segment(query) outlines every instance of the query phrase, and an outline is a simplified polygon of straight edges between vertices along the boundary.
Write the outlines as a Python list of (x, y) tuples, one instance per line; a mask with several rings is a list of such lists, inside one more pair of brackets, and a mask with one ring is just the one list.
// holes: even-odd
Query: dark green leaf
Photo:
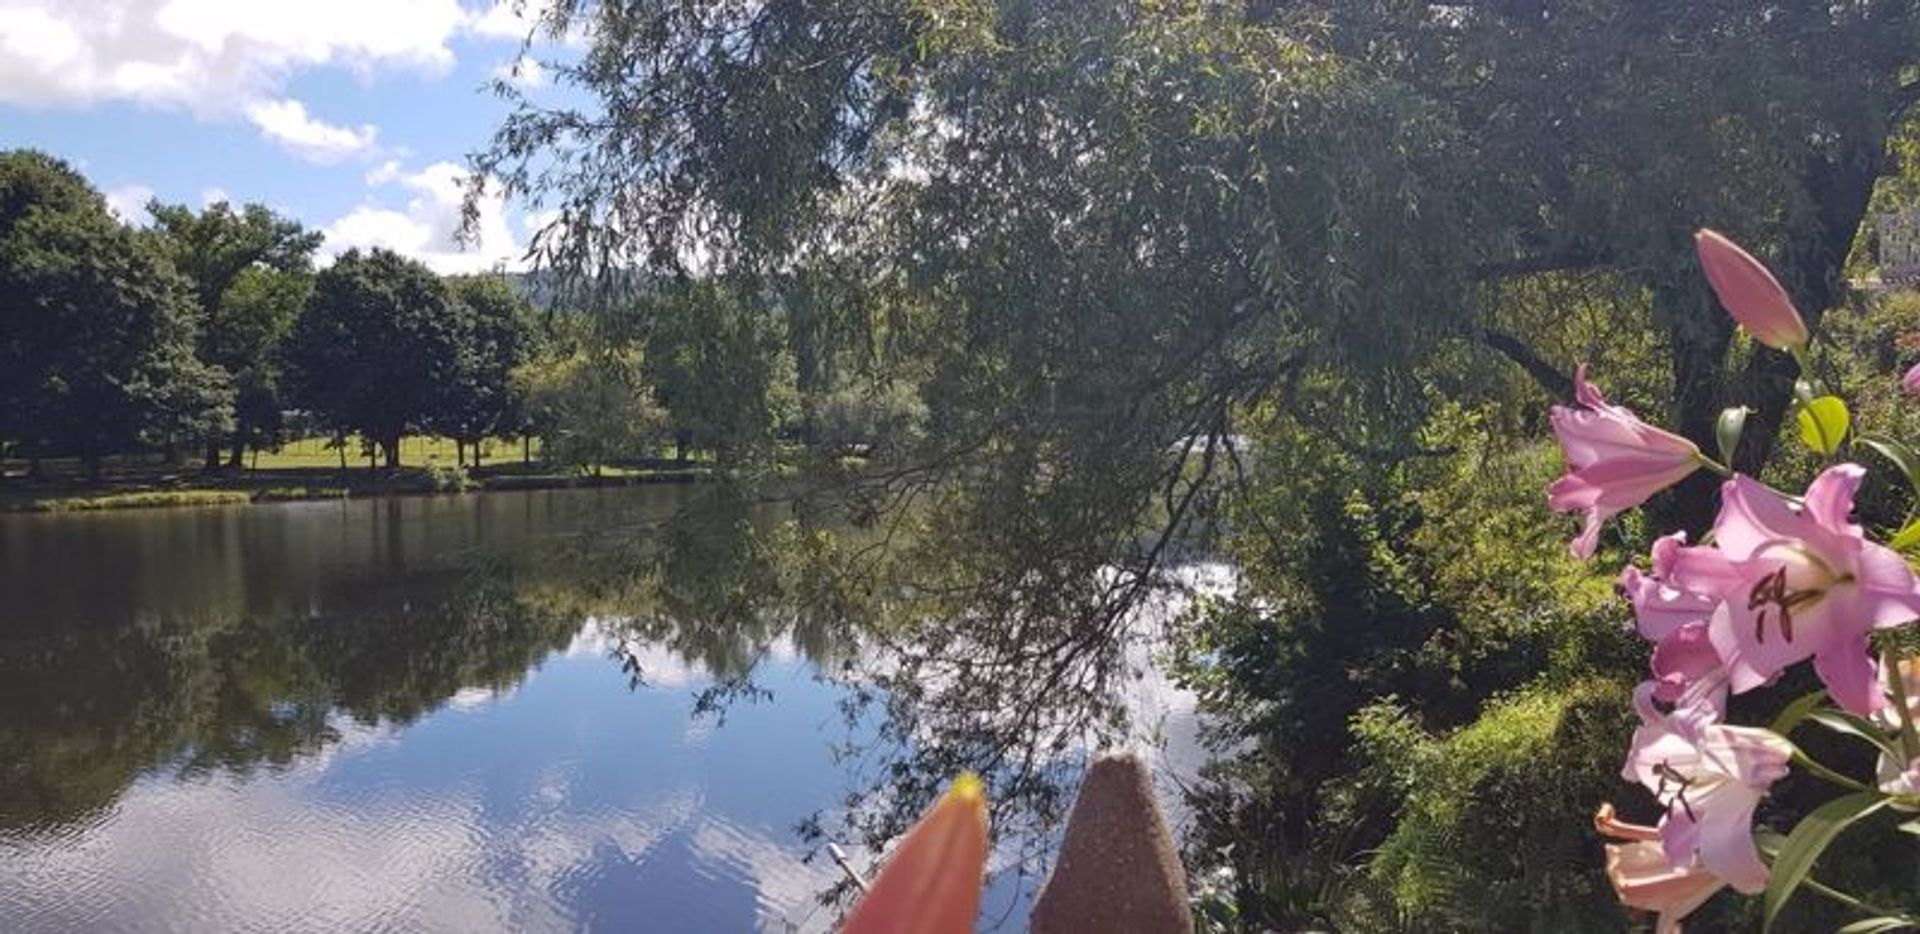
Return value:
[(1894, 464), (1903, 474), (1913, 489), (1920, 490), (1920, 453), (1903, 442), (1877, 434), (1863, 434), (1858, 437), (1859, 442), (1868, 447)]
[(1896, 747), (1892, 738), (1874, 724), (1854, 714), (1836, 710), (1816, 710), (1806, 714), (1805, 719), (1819, 724), (1836, 732), (1857, 737), (1873, 744), (1898, 760), (1904, 758)]
[(1817, 859), (1847, 826), (1885, 806), (1890, 799), (1880, 793), (1868, 791), (1851, 794), (1830, 801), (1810, 813), (1795, 826), (1772, 866), (1764, 899), (1764, 924), (1769, 929), (1782, 908), (1808, 875)]
[(1785, 707), (1768, 727), (1770, 731), (1783, 736), (1788, 735), (1797, 728), (1801, 721), (1821, 703), (1827, 699), (1826, 690), (1816, 690), (1795, 700)]

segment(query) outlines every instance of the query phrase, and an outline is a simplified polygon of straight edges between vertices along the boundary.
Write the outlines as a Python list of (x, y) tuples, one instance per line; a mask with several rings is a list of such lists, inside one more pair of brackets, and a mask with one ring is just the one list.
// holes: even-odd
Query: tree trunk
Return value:
[[(1656, 320), (1666, 320), (1671, 344), (1670, 364), (1673, 387), (1672, 428), (1717, 459), (1715, 432), (1719, 414), (1726, 404), (1724, 363), (1734, 330), (1733, 321), (1717, 305), (1704, 286), (1665, 286), (1653, 288)], [(1692, 475), (1669, 494), (1656, 500), (1651, 507), (1656, 528), (1686, 530), (1691, 540), (1698, 542), (1717, 514), (1717, 492), (1720, 478), (1703, 470)]]
[(247, 446), (246, 440), (247, 434), (243, 431), (237, 431), (233, 437), (228, 465), (235, 470), (241, 470), (244, 466), (245, 453)]
[(386, 465), (389, 470), (397, 470), (401, 467), (400, 456), (401, 438), (397, 434), (383, 441), (381, 445), (384, 450), (386, 459)]
[(523, 435), (522, 441), (523, 457), (523, 466), (531, 466), (531, 435)]
[(476, 471), (482, 466), (483, 453), (481, 440), (476, 440), (472, 442), (472, 464)]
[(455, 438), (456, 454), (456, 464), (463, 469), (466, 465), (466, 447), (465, 442), (458, 438)]
[(222, 458), (222, 446), (218, 440), (210, 440), (205, 443), (204, 454), (204, 470), (210, 473), (220, 471)]

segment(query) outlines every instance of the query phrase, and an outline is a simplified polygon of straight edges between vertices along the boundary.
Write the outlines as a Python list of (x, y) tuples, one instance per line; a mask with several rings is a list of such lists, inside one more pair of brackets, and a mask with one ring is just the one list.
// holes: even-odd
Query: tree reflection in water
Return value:
[(938, 510), (886, 512), (887, 522), (862, 522), (857, 500), (822, 501), (717, 483), (699, 490), (673, 516), (570, 535), (502, 555), (423, 560), (421, 542), (402, 542), (397, 522), (377, 532), (385, 559), (351, 573), (317, 576), (290, 596), (253, 585), (212, 614), (128, 613), (101, 626), (9, 621), (0, 631), (0, 830), (27, 834), (93, 819), (143, 773), (156, 770), (188, 776), (281, 769), (338, 743), (345, 725), (403, 726), (443, 706), (463, 690), (510, 690), (590, 623), (607, 636), (636, 686), (648, 683), (650, 659), (664, 654), (710, 675), (692, 714), (723, 719), (732, 705), (770, 699), (754, 673), (771, 651), (795, 651), (845, 691), (843, 729), (832, 735), (851, 793), (800, 823), (803, 838), (861, 844), (878, 853), (958, 771), (979, 771), (990, 783), (1003, 868), (1037, 869), (1086, 750), (1126, 740), (1129, 730), (1119, 698), (1130, 658), (1121, 633), (1150, 576), (1092, 560), (1096, 550), (1052, 555), (1006, 577), (1028, 554), (985, 563), (970, 531), (938, 523)]

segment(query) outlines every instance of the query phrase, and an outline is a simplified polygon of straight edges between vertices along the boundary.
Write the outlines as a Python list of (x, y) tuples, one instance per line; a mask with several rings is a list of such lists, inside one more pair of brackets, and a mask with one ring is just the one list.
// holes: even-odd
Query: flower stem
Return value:
[(1902, 749), (1909, 762), (1920, 755), (1920, 732), (1916, 728), (1913, 712), (1907, 696), (1905, 682), (1898, 659), (1893, 650), (1889, 649), (1882, 654), (1887, 673), (1888, 689), (1900, 716), (1900, 733)]
[(1734, 471), (1729, 467), (1720, 463), (1704, 453), (1696, 453), (1695, 457), (1698, 463), (1725, 478), (1730, 478), (1734, 476)]

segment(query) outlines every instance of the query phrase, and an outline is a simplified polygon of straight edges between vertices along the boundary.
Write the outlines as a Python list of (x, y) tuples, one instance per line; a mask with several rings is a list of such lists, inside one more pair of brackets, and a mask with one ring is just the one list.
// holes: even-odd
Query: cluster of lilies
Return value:
[[(1734, 407), (1720, 417), (1718, 462), (1687, 438), (1646, 423), (1625, 407), (1609, 403), (1581, 366), (1575, 380), (1577, 406), (1553, 408), (1550, 421), (1569, 469), (1547, 491), (1553, 509), (1584, 513), (1584, 527), (1570, 548), (1579, 559), (1593, 556), (1604, 522), (1704, 468), (1722, 475), (1718, 517), (1700, 544), (1678, 531), (1655, 540), (1645, 567), (1629, 563), (1618, 583), (1651, 650), (1648, 676), (1633, 694), (1639, 721), (1622, 774), (1650, 790), (1662, 810), (1656, 827), (1625, 823), (1603, 805), (1595, 824), (1605, 838), (1608, 875), (1626, 906), (1657, 913), (1659, 930), (1668, 931), (1724, 887), (1764, 896), (1768, 922), (1802, 884), (1863, 910), (1862, 930), (1890, 930), (1914, 920), (1874, 908), (1807, 877), (1815, 858), (1849, 824), (1882, 809), (1920, 810), (1920, 741), (1914, 726), (1920, 700), (1920, 661), (1872, 651), (1870, 636), (1920, 619), (1920, 580), (1900, 550), (1870, 539), (1851, 514), (1867, 469), (1841, 457), (1861, 448), (1877, 452), (1915, 481), (1920, 455), (1894, 439), (1853, 433), (1845, 403), (1801, 379), (1794, 410), (1802, 439), (1828, 463), (1799, 496), (1781, 492), (1729, 466), (1747, 410)], [(1764, 265), (1733, 242), (1710, 230), (1695, 236), (1699, 260), (1722, 305), (1755, 342), (1793, 355), (1810, 375), (1809, 331), (1784, 289)], [(1770, 788), (1796, 766), (1832, 782), (1845, 793), (1807, 816), (1783, 841), (1766, 833), (1772, 860), (1763, 859), (1754, 829), (1754, 811)], [(1809, 659), (1826, 690), (1792, 703), (1766, 728), (1726, 723), (1728, 697), (1772, 685), (1787, 669)], [(1821, 724), (1878, 746), (1877, 774), (1862, 782), (1808, 759), (1787, 736), (1801, 724)], [(1920, 522), (1893, 536), (1891, 546), (1920, 544)], [(1920, 391), (1920, 365), (1902, 379), (1909, 392)]]

